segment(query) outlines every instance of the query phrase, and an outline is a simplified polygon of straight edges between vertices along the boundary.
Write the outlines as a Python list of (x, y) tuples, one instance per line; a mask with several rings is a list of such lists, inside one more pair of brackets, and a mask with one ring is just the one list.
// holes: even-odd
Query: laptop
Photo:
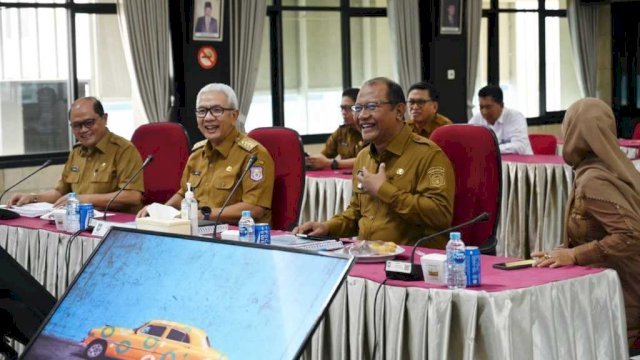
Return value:
[(354, 262), (352, 257), (264, 245), (234, 242), (114, 227), (106, 235), (23, 353), (22, 359), (88, 359), (99, 358), (122, 359), (291, 359), (299, 357)]

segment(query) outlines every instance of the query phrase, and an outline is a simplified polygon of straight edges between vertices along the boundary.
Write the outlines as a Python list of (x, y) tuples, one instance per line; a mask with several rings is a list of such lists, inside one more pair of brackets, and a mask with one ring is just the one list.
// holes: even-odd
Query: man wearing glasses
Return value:
[[(67, 193), (75, 192), (80, 203), (91, 203), (97, 208), (104, 208), (115, 194), (142, 165), (141, 156), (133, 144), (127, 140), (109, 131), (106, 126), (108, 116), (99, 100), (93, 97), (78, 98), (72, 105), (69, 114), (70, 126), (77, 141), (70, 154), (57, 185), (54, 189), (38, 194), (17, 193), (9, 201), (9, 205), (21, 205), (33, 202), (48, 202), (58, 206), (66, 205), (67, 200)], [(144, 191), (143, 178), (140, 173), (113, 202), (110, 208), (116, 210), (134, 213), (139, 210), (142, 204), (142, 195)]]
[(412, 128), (413, 132), (428, 139), (435, 129), (441, 126), (452, 124), (450, 119), (438, 113), (438, 108), (439, 92), (432, 84), (425, 82), (419, 82), (412, 85), (409, 89), (407, 103), (409, 109), (410, 119), (407, 124)]
[[(257, 159), (220, 217), (221, 221), (227, 223), (235, 223), (240, 219), (242, 210), (249, 210), (256, 223), (269, 223), (271, 219), (271, 204), (275, 174), (274, 163), (269, 153), (261, 144), (238, 131), (235, 126), (239, 114), (237, 97), (233, 89), (226, 84), (213, 83), (205, 86), (198, 92), (195, 110), (198, 128), (206, 139), (195, 144), (182, 175), (181, 188), (165, 204), (178, 209), (187, 190), (187, 183), (191, 184), (192, 190), (201, 210), (199, 218), (207, 220), (211, 217), (215, 219), (223, 203), (246, 167), (250, 157), (255, 154)], [(137, 213), (139, 217), (147, 215), (146, 208)]]
[(315, 169), (323, 169), (330, 168), (334, 169), (343, 168), (352, 168), (356, 156), (363, 146), (362, 137), (355, 121), (351, 108), (355, 104), (359, 89), (355, 88), (350, 88), (342, 92), (342, 98), (340, 106), (342, 117), (344, 122), (327, 140), (321, 154), (308, 156), (306, 160), (308, 166)]
[[(401, 86), (386, 78), (375, 78), (364, 83), (352, 108), (364, 141), (370, 143), (357, 156), (354, 167), (358, 172), (353, 181), (353, 191), (349, 207), (325, 223), (309, 222), (294, 229), (294, 233), (307, 233), (313, 235), (329, 235), (339, 237), (348, 237), (356, 235), (361, 239), (392, 241), (398, 244), (412, 244), (422, 237), (446, 229), (452, 220), (455, 185), (453, 169), (447, 157), (435, 143), (412, 132), (410, 127), (404, 124), (405, 98)], [(443, 248), (446, 242), (446, 235), (431, 242), (428, 246)]]

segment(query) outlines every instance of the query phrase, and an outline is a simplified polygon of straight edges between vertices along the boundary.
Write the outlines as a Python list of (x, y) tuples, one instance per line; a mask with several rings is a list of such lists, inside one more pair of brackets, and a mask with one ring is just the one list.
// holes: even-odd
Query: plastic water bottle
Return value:
[(253, 219), (249, 210), (242, 211), (242, 216), (238, 223), (239, 235), (238, 240), (246, 242), (255, 242), (254, 234), (255, 230), (255, 224)]
[(68, 198), (66, 206), (66, 231), (70, 233), (76, 233), (80, 228), (79, 203), (79, 201), (73, 191), (67, 195)]
[(198, 205), (197, 201), (194, 197), (194, 193), (191, 189), (191, 184), (187, 182), (187, 191), (184, 198), (181, 203), (181, 218), (185, 219), (190, 221), (191, 231), (191, 235), (199, 235), (198, 228)]
[(450, 239), (446, 246), (446, 284), (451, 289), (460, 289), (466, 287), (465, 254), (465, 246), (461, 238), (460, 232), (450, 232)]

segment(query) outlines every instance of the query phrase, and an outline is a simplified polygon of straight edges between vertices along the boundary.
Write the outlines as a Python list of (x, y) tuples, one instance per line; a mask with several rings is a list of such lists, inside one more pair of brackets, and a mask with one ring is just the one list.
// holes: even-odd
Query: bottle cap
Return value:
[(244, 217), (251, 217), (251, 213), (250, 210), (243, 210), (241, 214), (243, 218)]
[(459, 232), (450, 232), (450, 240), (460, 240), (461, 238), (461, 233)]
[(187, 192), (185, 194), (185, 198), (188, 199), (192, 199), (194, 198), (194, 194), (191, 189), (191, 185), (188, 181), (187, 186)]

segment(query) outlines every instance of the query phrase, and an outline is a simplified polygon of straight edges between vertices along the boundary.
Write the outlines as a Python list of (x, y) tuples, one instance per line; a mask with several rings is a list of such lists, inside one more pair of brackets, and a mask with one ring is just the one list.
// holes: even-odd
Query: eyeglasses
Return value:
[(80, 131), (84, 128), (90, 129), (94, 126), (96, 122), (95, 118), (91, 119), (89, 119), (82, 121), (74, 122), (70, 123), (70, 127), (75, 131)]
[(429, 103), (434, 101), (431, 99), (418, 99), (416, 100), (411, 100), (407, 101), (407, 105), (410, 107), (415, 105), (416, 106), (421, 107)]
[(382, 101), (380, 102), (371, 102), (363, 104), (355, 104), (351, 106), (351, 110), (355, 113), (359, 113), (363, 111), (365, 109), (371, 112), (375, 112), (379, 106), (386, 104), (393, 104), (393, 102), (387, 101)]
[(197, 117), (202, 118), (206, 117), (207, 113), (210, 112), (216, 118), (221, 116), (225, 113), (223, 111), (236, 110), (232, 108), (226, 108), (219, 106), (213, 106), (215, 107), (205, 108), (206, 107), (197, 108), (195, 111)]
[(350, 105), (339, 105), (340, 109), (343, 111), (350, 111), (352, 108), (352, 106)]

